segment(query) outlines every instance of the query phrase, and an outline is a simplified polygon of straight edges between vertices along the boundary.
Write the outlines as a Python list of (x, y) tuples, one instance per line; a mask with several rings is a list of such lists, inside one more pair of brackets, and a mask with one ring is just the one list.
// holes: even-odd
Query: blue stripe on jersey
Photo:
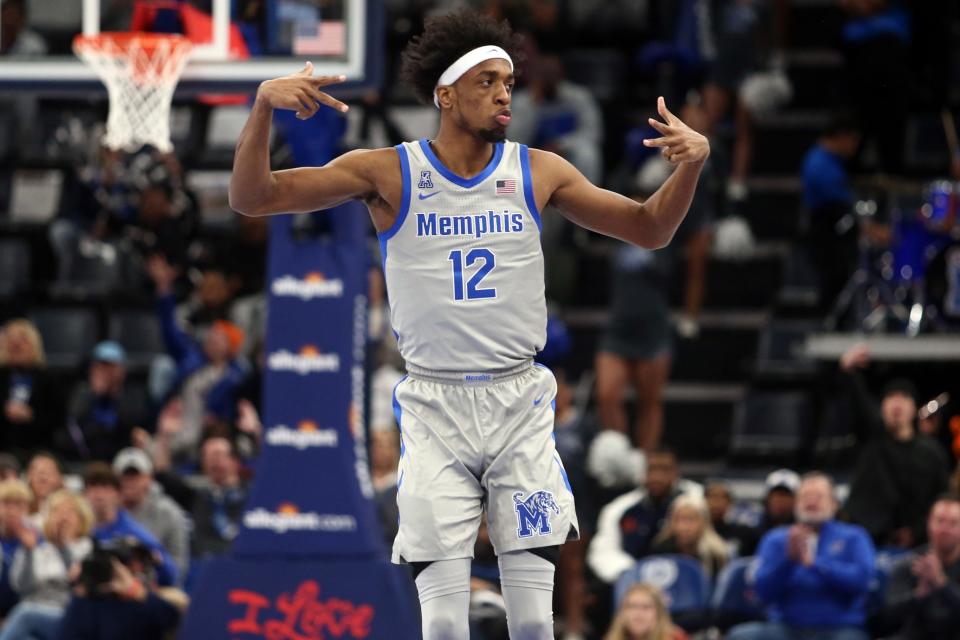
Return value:
[(386, 247), (386, 242), (396, 234), (402, 226), (409, 210), (411, 194), (410, 183), (410, 166), (407, 152), (402, 143), (395, 146), (396, 151), (397, 150), (401, 168), (401, 181), (402, 187), (400, 209), (394, 222), (388, 230), (378, 234), (381, 246), (382, 258), (385, 264), (387, 254)]
[(420, 145), (423, 151), (425, 156), (430, 163), (444, 178), (453, 183), (464, 188), (472, 188), (480, 183), (492, 174), (499, 164), (503, 154), (504, 145), (500, 143), (495, 144), (494, 153), (487, 165), (482, 172), (472, 178), (467, 179), (461, 177), (450, 170), (444, 165), (434, 153), (428, 141), (424, 138), (419, 140)]
[(529, 162), (529, 150), (527, 145), (519, 144), (519, 154), (523, 183), (523, 188), (526, 205), (533, 217), (539, 230), (542, 231), (542, 225), (540, 213), (537, 207), (534, 195)]

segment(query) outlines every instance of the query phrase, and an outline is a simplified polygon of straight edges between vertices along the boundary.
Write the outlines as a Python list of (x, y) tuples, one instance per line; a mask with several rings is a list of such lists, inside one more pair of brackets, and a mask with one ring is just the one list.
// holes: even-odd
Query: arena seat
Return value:
[(642, 582), (656, 586), (664, 592), (670, 613), (702, 609), (708, 606), (711, 592), (710, 580), (700, 562), (690, 557), (679, 555), (659, 555), (642, 559), (618, 578), (614, 588), (614, 601), (618, 609), (626, 590), (634, 583)]
[(711, 604), (713, 625), (724, 631), (737, 624), (753, 621), (761, 621), (765, 619), (765, 614), (761, 603), (752, 589), (752, 572), (756, 560), (753, 556), (732, 559), (718, 576)]
[(47, 308), (31, 311), (29, 317), (36, 325), (43, 339), (48, 367), (73, 371), (86, 359), (99, 338), (99, 319), (93, 310), (82, 308), (62, 308)]
[(108, 337), (122, 345), (127, 353), (128, 364), (134, 368), (146, 368), (155, 356), (166, 352), (160, 327), (155, 312), (144, 310), (122, 310), (111, 313), (108, 322)]
[(0, 242), (0, 298), (10, 298), (29, 289), (30, 283), (31, 257), (29, 244), (24, 240), (17, 238), (2, 238)]

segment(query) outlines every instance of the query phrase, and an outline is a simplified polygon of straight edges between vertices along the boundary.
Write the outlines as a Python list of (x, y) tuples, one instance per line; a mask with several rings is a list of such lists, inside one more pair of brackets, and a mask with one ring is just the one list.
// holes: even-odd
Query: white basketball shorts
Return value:
[(558, 545), (579, 535), (573, 495), (553, 439), (556, 380), (548, 368), (530, 363), (503, 372), (459, 373), (422, 371), (411, 367), (410, 374), (398, 383), (394, 392), (394, 409), (401, 432), (401, 455), (398, 474), (399, 531), (393, 546), (393, 563), (420, 562), (472, 557), (482, 511), (486, 509), (488, 530), (496, 553)]

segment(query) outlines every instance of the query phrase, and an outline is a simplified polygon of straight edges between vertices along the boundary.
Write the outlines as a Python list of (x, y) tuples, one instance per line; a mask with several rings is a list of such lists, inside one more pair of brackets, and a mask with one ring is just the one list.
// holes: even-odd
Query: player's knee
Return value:
[(449, 612), (447, 616), (435, 616), (423, 625), (424, 640), (465, 640), (468, 636), (463, 634), (463, 624), (454, 618), (454, 612)]
[(554, 636), (554, 628), (553, 624), (552, 613), (548, 613), (545, 617), (538, 619), (526, 619), (518, 621), (510, 621), (511, 640), (553, 640)]

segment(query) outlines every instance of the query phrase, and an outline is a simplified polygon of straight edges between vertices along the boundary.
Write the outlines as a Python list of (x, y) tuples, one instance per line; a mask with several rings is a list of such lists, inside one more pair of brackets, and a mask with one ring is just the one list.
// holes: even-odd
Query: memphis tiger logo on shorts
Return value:
[(338, 354), (334, 353), (323, 354), (315, 345), (304, 345), (297, 353), (284, 349), (277, 350), (269, 354), (267, 360), (267, 365), (269, 370), (292, 372), (302, 375), (313, 373), (337, 373), (340, 369), (340, 359)]
[(273, 280), (271, 284), (271, 293), (278, 297), (294, 297), (304, 301), (308, 301), (318, 298), (339, 298), (343, 296), (344, 290), (344, 283), (342, 279), (327, 279), (321, 272), (309, 272), (302, 278), (298, 278), (291, 275), (284, 275)]
[(556, 502), (552, 493), (545, 490), (539, 490), (532, 493), (524, 500), (522, 491), (513, 494), (514, 507), (518, 521), (518, 537), (525, 538), (535, 535), (549, 535), (552, 531), (549, 521), (551, 512), (556, 515), (560, 515), (560, 509)]

